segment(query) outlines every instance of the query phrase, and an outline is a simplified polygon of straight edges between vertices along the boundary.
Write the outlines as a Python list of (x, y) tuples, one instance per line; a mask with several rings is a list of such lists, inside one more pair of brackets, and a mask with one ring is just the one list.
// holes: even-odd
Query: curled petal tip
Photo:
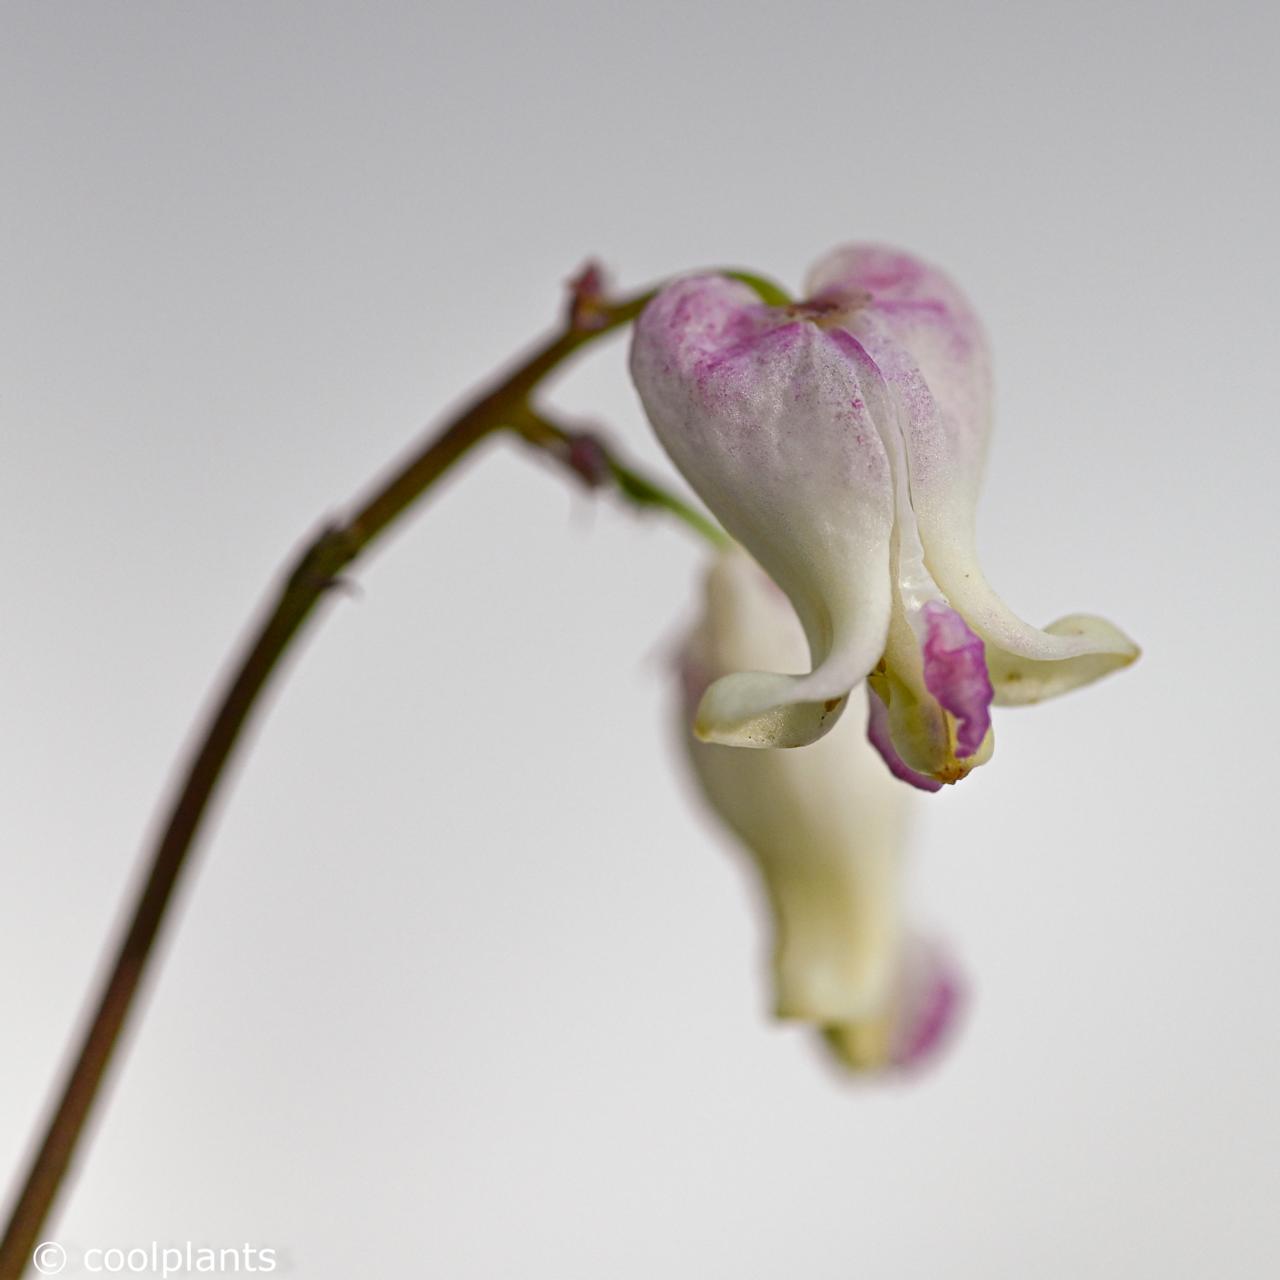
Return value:
[(997, 705), (1030, 705), (1053, 698), (1089, 684), (1132, 665), (1141, 655), (1141, 648), (1119, 628), (1102, 617), (1078, 614), (1059, 619), (1040, 631), (1026, 626), (1026, 631), (1041, 639), (1028, 641), (1021, 635), (1010, 637), (993, 636), (987, 646), (988, 660)]
[(723, 676), (709, 687), (699, 703), (694, 723), (695, 736), (705, 742), (749, 748), (780, 748), (804, 746), (816, 741), (834, 727), (847, 701), (847, 692), (814, 701), (797, 699), (796, 688), (802, 681), (796, 677), (762, 672), (742, 672)]

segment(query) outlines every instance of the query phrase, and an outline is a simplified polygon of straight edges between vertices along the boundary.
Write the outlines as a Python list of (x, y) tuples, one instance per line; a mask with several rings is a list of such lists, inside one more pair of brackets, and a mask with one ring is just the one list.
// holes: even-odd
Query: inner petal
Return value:
[(915, 788), (929, 792), (941, 790), (943, 783), (930, 776), (910, 768), (902, 759), (895, 746), (891, 735), (888, 709), (878, 693), (873, 691), (868, 695), (869, 713), (867, 731), (867, 738), (879, 753), (893, 776)]
[[(939, 749), (934, 772), (954, 775), (956, 761), (977, 756), (991, 727), (989, 709), (993, 696), (983, 643), (948, 601), (928, 569), (913, 500), (911, 469), (899, 396), (857, 337), (846, 329), (832, 329), (828, 336), (846, 353), (858, 371), (859, 384), (889, 462), (894, 503), (891, 566), (895, 592), (895, 608), (908, 626), (891, 631), (886, 658), (897, 681), (910, 687), (921, 703), (931, 697), (948, 719), (945, 731), (940, 727), (931, 735)], [(894, 774), (920, 787), (920, 772), (905, 764), (889, 739), (891, 725), (906, 723), (900, 713), (882, 723), (877, 744)]]
[(936, 601), (927, 601), (921, 609), (926, 635), (922, 648), (925, 685), (941, 706), (956, 719), (955, 749), (957, 757), (968, 758), (977, 753), (991, 725), (989, 709), (995, 695), (986, 664), (984, 644), (955, 610)]

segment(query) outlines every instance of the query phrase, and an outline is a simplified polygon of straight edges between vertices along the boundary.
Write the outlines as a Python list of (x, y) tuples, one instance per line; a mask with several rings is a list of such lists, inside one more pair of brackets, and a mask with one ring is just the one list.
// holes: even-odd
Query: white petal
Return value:
[(975, 513), (990, 426), (990, 365), (983, 329), (961, 293), (941, 272), (905, 254), (875, 246), (850, 246), (828, 255), (815, 269), (810, 281), (814, 290), (864, 296), (870, 300), (852, 315), (848, 326), (881, 370), (897, 403), (908, 459), (911, 499), (929, 571), (947, 599), (985, 643), (988, 668), (998, 704), (1023, 704), (1039, 701), (1087, 683), (1131, 663), (1138, 655), (1137, 646), (1109, 621), (1075, 614), (1040, 630), (1018, 618), (993, 591), (978, 567), (974, 535)]
[[(703, 794), (752, 855), (762, 875), (775, 922), (774, 966), (777, 1014), (827, 1023), (878, 1016), (891, 996), (901, 960), (902, 940), (901, 902), (903, 824), (910, 791), (890, 776), (865, 739), (866, 695), (861, 687), (852, 693), (850, 714), (822, 741), (798, 751), (751, 752), (697, 742), (684, 734)], [(784, 596), (742, 552), (721, 556), (709, 576), (707, 610), (683, 654), (686, 702), (697, 701), (708, 682), (741, 665), (790, 667), (805, 660), (805, 634)]]
[(1078, 614), (1065, 617), (1040, 630), (1021, 620), (1006, 607), (974, 567), (967, 575), (953, 570), (945, 578), (952, 601), (986, 643), (987, 663), (997, 705), (1029, 705), (1068, 692), (1132, 664), (1140, 654), (1139, 647), (1115, 625), (1100, 617)]
[(730, 674), (709, 690), (697, 714), (697, 732), (707, 740), (743, 746), (794, 746), (813, 741), (835, 723), (849, 690), (871, 670), (883, 651), (890, 610), (889, 541), (893, 520), (892, 486), (887, 460), (854, 366), (831, 336), (816, 324), (763, 306), (747, 286), (718, 277), (695, 277), (663, 289), (637, 322), (632, 349), (632, 374), (648, 415), (675, 464), (732, 535), (749, 550), (792, 600), (808, 639), (809, 675), (753, 671)]

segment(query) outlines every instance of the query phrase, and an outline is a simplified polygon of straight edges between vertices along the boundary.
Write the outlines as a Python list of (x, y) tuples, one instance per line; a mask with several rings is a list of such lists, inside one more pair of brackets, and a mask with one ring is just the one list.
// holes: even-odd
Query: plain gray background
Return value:
[[(50, 1234), (74, 1247), (184, 1243), (277, 1247), (298, 1276), (904, 1278), (1267, 1277), (1280, 1269), (1275, 791), (1277, 626), (1273, 533), (1277, 465), (1276, 17), (1261, 4), (267, 4), (5, 4), (0, 45), (0, 396), (5, 622), (0, 634), (3, 890), (0, 905), (0, 1163), (16, 1168), (109, 935), (165, 778), (219, 667), (289, 548), (459, 396), (553, 319), (566, 275), (597, 253), (630, 285), (711, 264), (742, 264), (797, 288), (807, 263), (841, 240), (878, 237), (927, 255), (956, 275), (990, 325), (997, 364), (999, 422), (980, 523), (985, 570), (1015, 610), (1039, 623), (1080, 608), (1113, 617), (1147, 649), (1136, 669), (1054, 704), (999, 715), (993, 764), (921, 806), (915, 832), (917, 900), (967, 966), (972, 1014), (948, 1060), (912, 1085), (850, 1088), (824, 1069), (802, 1033), (767, 1022), (754, 888), (692, 801), (675, 751), (667, 655), (692, 602), (703, 552), (677, 528), (592, 501), (502, 442), (478, 455), (360, 571), (361, 597), (334, 605), (264, 718), (200, 861), (82, 1173)], [(664, 471), (612, 342), (557, 384), (555, 403), (606, 422), (632, 456)]]

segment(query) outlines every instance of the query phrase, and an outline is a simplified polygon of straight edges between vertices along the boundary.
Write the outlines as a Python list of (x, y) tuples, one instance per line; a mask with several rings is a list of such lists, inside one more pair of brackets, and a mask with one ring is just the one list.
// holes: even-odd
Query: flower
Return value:
[[(940, 950), (908, 933), (903, 920), (903, 840), (909, 793), (887, 775), (852, 719), (804, 751), (744, 751), (696, 740), (682, 717), (681, 730), (701, 792), (718, 818), (735, 834), (761, 874), (774, 923), (773, 968), (776, 1016), (813, 1023), (842, 1064), (861, 1071), (921, 1063), (940, 1046), (957, 1010), (958, 983)], [(806, 636), (785, 596), (740, 548), (720, 554), (707, 576), (704, 613), (682, 647), (679, 664), (685, 709), (692, 709), (711, 682), (743, 666), (770, 665), (783, 670), (805, 663)]]
[(631, 356), (632, 375), (648, 416), (669, 455), (704, 501), (788, 595), (803, 625), (810, 655), (807, 675), (744, 669), (725, 674), (707, 690), (696, 711), (695, 732), (708, 742), (757, 747), (800, 746), (830, 731), (856, 685), (868, 677), (872, 689), (869, 734), (895, 775), (927, 790), (958, 780), (991, 755), (990, 705), (1034, 704), (1132, 663), (1139, 650), (1120, 630), (1100, 618), (1072, 614), (1040, 630), (1020, 620), (991, 590), (976, 561), (973, 520), (989, 430), (990, 375), (985, 337), (967, 302), (943, 274), (903, 252), (856, 244), (828, 254), (810, 275), (808, 302), (768, 306), (745, 284), (716, 274), (684, 278), (659, 291), (636, 323)]

